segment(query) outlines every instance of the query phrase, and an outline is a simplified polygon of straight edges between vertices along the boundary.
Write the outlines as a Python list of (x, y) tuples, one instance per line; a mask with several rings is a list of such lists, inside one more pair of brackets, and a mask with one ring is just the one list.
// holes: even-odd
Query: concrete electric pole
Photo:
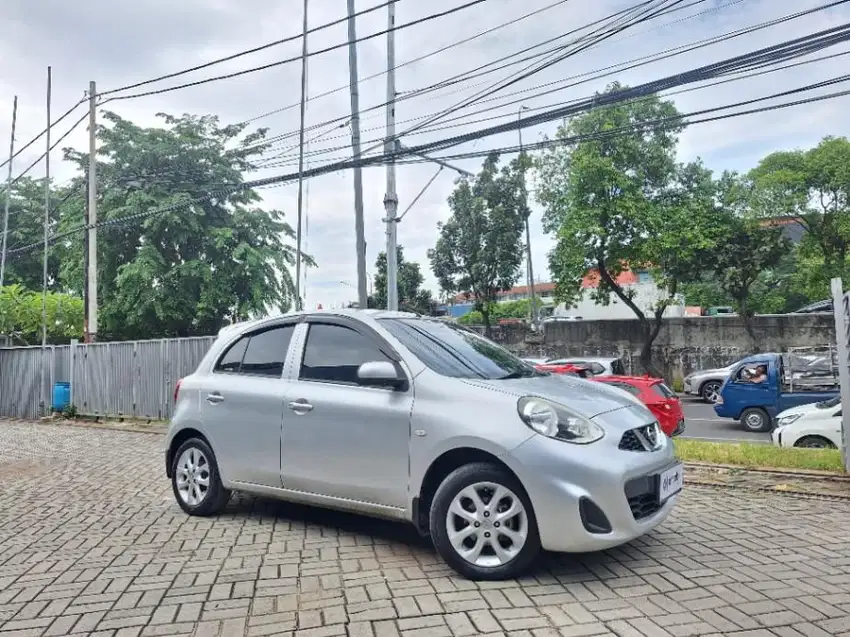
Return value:
[(304, 147), (307, 80), (307, 42), (308, 20), (308, 0), (304, 0), (303, 9), (302, 54), (301, 85), (300, 118), (299, 145), (297, 211), (296, 246), (296, 261), (295, 308), (298, 312), (303, 309), (303, 293), (301, 288), (302, 248), (303, 202), (303, 183)]
[[(386, 192), (384, 200), (386, 229), (387, 287), (387, 310), (398, 311), (397, 258), (397, 220), (398, 198), (396, 191), (396, 180), (395, 163), (393, 159), (389, 159), (387, 165), (387, 179)], [(389, 2), (388, 7), (387, 61), (388, 72), (387, 77), (387, 91), (386, 134), (384, 146), (384, 154), (391, 155), (395, 149), (395, 100), (396, 96), (395, 79), (395, 2)]]
[(354, 180), (355, 229), (358, 301), (359, 307), (364, 309), (368, 307), (368, 299), (366, 277), (366, 249), (363, 201), (362, 168), (358, 163), (361, 158), (360, 135), (360, 124), (357, 55), (356, 33), (354, 0), (347, 1), (348, 18), (350, 89), (352, 145), (353, 159), (355, 163), (353, 176)]
[[(527, 287), (530, 297), (530, 303), (531, 323), (533, 327), (537, 326), (539, 319), (537, 308), (537, 302), (534, 285), (534, 279), (532, 253), (530, 238), (530, 210), (525, 219), (526, 248), (527, 270)], [(520, 159), (522, 159), (524, 154), (522, 136), (522, 129), (518, 128)], [(521, 124), (522, 111), (529, 108), (525, 106), (520, 106), (518, 113), (518, 120)], [(527, 209), (527, 195), (526, 193), (524, 205)], [(525, 174), (523, 169), (523, 182), (525, 179)], [(523, 189), (525, 192), (525, 183), (523, 183)]]
[(90, 81), (89, 88), (89, 160), (87, 188), (88, 203), (87, 208), (88, 217), (87, 222), (87, 270), (86, 274), (87, 286), (87, 316), (85, 332), (85, 343), (95, 342), (98, 330), (98, 302), (97, 229), (97, 169), (96, 146), (96, 105), (97, 99), (96, 82)]

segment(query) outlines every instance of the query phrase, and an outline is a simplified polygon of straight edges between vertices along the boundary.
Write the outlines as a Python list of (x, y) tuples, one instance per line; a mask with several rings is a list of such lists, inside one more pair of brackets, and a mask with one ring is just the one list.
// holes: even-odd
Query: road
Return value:
[(544, 555), (526, 577), (499, 583), (472, 583), (450, 572), (430, 545), (405, 526), (235, 494), (222, 516), (191, 519), (179, 510), (164, 472), (161, 435), (0, 421), (0, 637), (499, 637), (844, 637), (850, 632), (850, 502), (843, 499), (824, 500), (745, 489), (719, 489), (689, 484), (669, 519), (656, 530), (617, 549), (588, 555)]
[(770, 433), (753, 433), (745, 431), (739, 423), (730, 419), (718, 418), (714, 412), (713, 407), (698, 400), (688, 397), (682, 398), (685, 415), (686, 429), (682, 437), (687, 438), (720, 441), (741, 441), (770, 443)]

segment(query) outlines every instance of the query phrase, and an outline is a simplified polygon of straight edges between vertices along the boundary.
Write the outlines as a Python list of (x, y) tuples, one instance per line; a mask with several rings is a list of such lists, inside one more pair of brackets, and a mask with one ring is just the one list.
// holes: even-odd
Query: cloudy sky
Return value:
[[(4, 31), (0, 52), (0, 147), (7, 147), (13, 94), (19, 98), (17, 143), (25, 143), (44, 128), (46, 67), (53, 68), (53, 111), (56, 116), (81, 99), (91, 79), (105, 92), (300, 33), (303, 0), (270, 3), (265, 0), (140, 0), (133, 2), (42, 0), (2, 0), (0, 13)], [(514, 120), (521, 105), (538, 114), (550, 106), (589, 95), (614, 79), (632, 86), (850, 21), (850, 3), (723, 42), (623, 71), (628, 62), (824, 4), (828, 0), (686, 0), (683, 9), (633, 28), (401, 139), (409, 146)], [(487, 0), (463, 11), (399, 30), (396, 35), (397, 88), (400, 97), (396, 109), (399, 133), (488, 88), (531, 63), (525, 62), (419, 94), (412, 93), (554, 38), (562, 38), (501, 63), (544, 52), (589, 32), (565, 34), (634, 4), (631, 0)], [(299, 123), (300, 65), (297, 61), (231, 79), (135, 99), (117, 100), (103, 106), (142, 125), (155, 125), (157, 112), (217, 114), (224, 124), (250, 120), (280, 138), (265, 157), (267, 166), (253, 178), (297, 171), (297, 131)], [(682, 135), (678, 153), (683, 162), (700, 156), (711, 169), (748, 169), (769, 151), (814, 145), (824, 136), (850, 133), (849, 97), (695, 126)], [(308, 186), (306, 248), (319, 262), (306, 278), (307, 308), (356, 299), (356, 278), (352, 174), (342, 171), (311, 179)], [(350, 156), (348, 50), (343, 48), (310, 57), (307, 119), (310, 167)], [(849, 55), (672, 96), (682, 113), (751, 99), (838, 76), (847, 70)], [(427, 285), (437, 291), (425, 254), (437, 237), (436, 223), (449, 215), (446, 201), (457, 175), (444, 169), (399, 225), (398, 236), (408, 258), (422, 262)], [(386, 35), (358, 44), (363, 150), (378, 144), (384, 131), (386, 91)], [(371, 275), (378, 252), (384, 249), (383, 202), (386, 169), (374, 166), (363, 171), (368, 270)], [(145, 86), (142, 90), (162, 88), (299, 56), (301, 43), (294, 41), (181, 77)], [(405, 210), (438, 168), (425, 162), (397, 167), (399, 211)], [(467, 0), (397, 0), (397, 26), (464, 4)], [(546, 281), (546, 255), (552, 241), (542, 233), (539, 207), (535, 209), (531, 228), (535, 277)], [(309, 24), (312, 28), (345, 17), (344, 0), (309, 0)], [(262, 190), (268, 205), (283, 209), (294, 226), (296, 217), (296, 187), (290, 184)], [(343, 23), (312, 34), (307, 45), (312, 52), (347, 40), (347, 26)], [(515, 132), (456, 146), (447, 155), (515, 145)], [(357, 19), (358, 37), (385, 30), (388, 19), (384, 7)], [(526, 143), (554, 133), (557, 122), (524, 130)], [(60, 183), (74, 173), (53, 153), (52, 173)], [(68, 144), (83, 149), (88, 141), (83, 125), (68, 138)], [(450, 45), (538, 10), (535, 14), (454, 47)], [(15, 161), (19, 171), (44, 150), (38, 147)], [(804, 59), (849, 51), (846, 42)], [(463, 159), (453, 164), (474, 172), (481, 159)], [(54, 138), (84, 113), (82, 109), (57, 127)], [(357, 11), (382, 4), (382, 0), (356, 0)], [(806, 93), (801, 98), (847, 88), (846, 84)], [(593, 72), (614, 67), (607, 78)], [(43, 163), (31, 172), (43, 176)]]

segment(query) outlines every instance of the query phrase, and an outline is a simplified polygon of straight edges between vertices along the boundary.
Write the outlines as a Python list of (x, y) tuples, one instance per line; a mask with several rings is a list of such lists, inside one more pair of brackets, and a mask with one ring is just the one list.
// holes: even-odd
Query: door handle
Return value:
[(288, 407), (293, 411), (299, 414), (304, 414), (308, 412), (313, 410), (314, 406), (310, 404), (304, 399), (299, 399), (288, 403)]
[(221, 394), (217, 393), (212, 393), (207, 395), (206, 399), (209, 403), (213, 404), (217, 404), (223, 402), (225, 398)]

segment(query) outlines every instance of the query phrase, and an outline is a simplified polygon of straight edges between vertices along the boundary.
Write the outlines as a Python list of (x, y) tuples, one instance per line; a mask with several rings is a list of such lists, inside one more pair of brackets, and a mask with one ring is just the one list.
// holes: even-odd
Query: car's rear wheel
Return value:
[(767, 432), (771, 430), (772, 426), (771, 418), (765, 410), (760, 408), (747, 408), (741, 413), (740, 421), (746, 430), (753, 432)]
[(475, 580), (500, 580), (515, 577), (528, 568), (539, 554), (541, 549), (536, 520), (529, 498), (519, 481), (504, 469), (485, 463), (474, 463), (460, 467), (446, 477), (435, 493), (430, 510), (430, 529), (435, 546), (447, 564), (462, 575)]
[(794, 447), (803, 448), (810, 448), (833, 449), (837, 447), (829, 440), (821, 436), (813, 435), (805, 436), (795, 442)]
[(712, 404), (716, 404), (719, 398), (719, 394), (722, 383), (715, 381), (708, 381), (702, 385), (700, 392), (701, 398), (706, 402)]
[(181, 508), (190, 515), (203, 516), (216, 514), (224, 508), (230, 497), (230, 493), (222, 484), (215, 456), (209, 445), (201, 438), (192, 438), (182, 443), (175, 453), (172, 469), (172, 486), (175, 497)]

